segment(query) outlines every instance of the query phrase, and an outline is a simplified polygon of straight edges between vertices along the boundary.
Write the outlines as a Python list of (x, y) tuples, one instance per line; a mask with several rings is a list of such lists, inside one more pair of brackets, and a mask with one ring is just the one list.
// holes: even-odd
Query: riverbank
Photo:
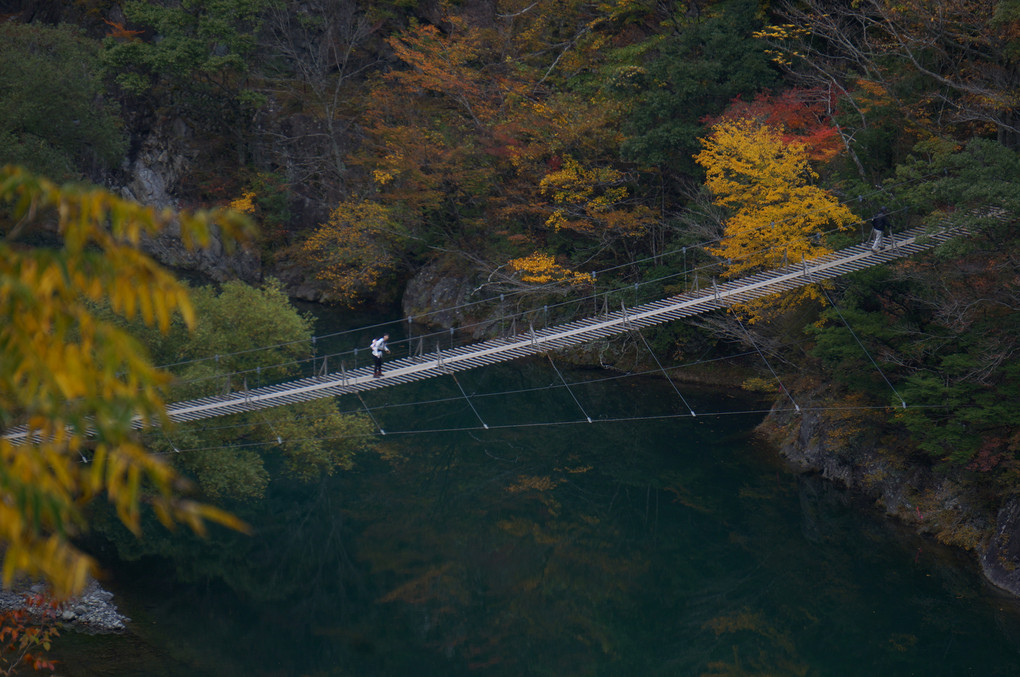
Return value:
[[(897, 436), (895, 426), (889, 426), (892, 409), (793, 407), (788, 397), (778, 398), (755, 432), (799, 473), (814, 473), (871, 501), (889, 518), (897, 520), (922, 535), (970, 554), (983, 576), (998, 591), (1020, 599), (1020, 497), (993, 497), (962, 477), (961, 471), (938, 470), (921, 459), (914, 460), (891, 450), (907, 448), (911, 440)], [(734, 388), (756, 377), (754, 364), (729, 360), (718, 363), (703, 363), (670, 372), (670, 380), (707, 387)], [(824, 391), (803, 395), (810, 385), (794, 388), (807, 401), (828, 402)], [(654, 372), (654, 365), (635, 362), (635, 368)], [(590, 353), (576, 360), (581, 364), (593, 361)], [(621, 356), (617, 352), (613, 368), (620, 369)], [(599, 356), (607, 352), (608, 342)]]
[(998, 502), (951, 472), (938, 472), (931, 465), (883, 451), (908, 442), (891, 437), (882, 437), (885, 410), (849, 414), (843, 410), (810, 409), (794, 410), (781, 400), (756, 431), (799, 471), (818, 473), (824, 478), (870, 499), (890, 517), (910, 526), (918, 533), (971, 553), (987, 581), (1001, 591), (1020, 598), (1020, 501), (1014, 496)]
[[(58, 605), (55, 614), (55, 621), (61, 629), (88, 634), (111, 634), (125, 632), (130, 619), (119, 612), (113, 601), (114, 595), (100, 586), (97, 581), (91, 580), (82, 594)], [(0, 613), (18, 609), (34, 609), (31, 605), (26, 604), (26, 595), (44, 594), (45, 590), (42, 585), (33, 585), (14, 590), (0, 590)]]

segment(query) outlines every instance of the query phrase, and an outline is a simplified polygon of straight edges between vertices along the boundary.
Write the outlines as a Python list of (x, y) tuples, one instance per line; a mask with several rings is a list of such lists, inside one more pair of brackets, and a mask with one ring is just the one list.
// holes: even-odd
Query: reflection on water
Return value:
[(746, 403), (720, 394), (684, 392), (699, 417), (663, 418), (686, 410), (669, 384), (640, 377), (604, 382), (605, 372), (569, 372), (572, 394), (561, 387), (555, 371), (542, 365), (518, 364), (459, 375), (470, 402), (450, 378), (365, 395), (387, 434), (377, 454), (363, 459), (356, 470), (313, 486), (279, 484), (257, 510), (242, 515), (257, 527), (252, 538), (220, 533), (206, 543), (170, 538), (153, 549), (166, 554), (111, 566), (121, 608), (134, 619), (132, 636), (65, 639), (60, 651), (69, 675), (1020, 675), (1020, 625), (1016, 604), (990, 593), (967, 562), (866, 513), (843, 493), (817, 479), (788, 473), (748, 437), (761, 415), (711, 415), (748, 408)]

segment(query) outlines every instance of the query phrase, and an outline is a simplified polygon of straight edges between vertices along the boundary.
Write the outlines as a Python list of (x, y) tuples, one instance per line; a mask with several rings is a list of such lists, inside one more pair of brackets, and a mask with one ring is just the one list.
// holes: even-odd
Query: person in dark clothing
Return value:
[(882, 206), (872, 219), (873, 231), (873, 241), (871, 247), (872, 251), (877, 251), (882, 248), (883, 237), (888, 237), (891, 235), (888, 214), (886, 207)]
[(383, 352), (388, 353), (390, 352), (386, 344), (389, 338), (389, 334), (384, 334), (383, 336), (372, 341), (370, 345), (374, 362), (374, 372), (373, 377), (378, 378), (382, 376)]

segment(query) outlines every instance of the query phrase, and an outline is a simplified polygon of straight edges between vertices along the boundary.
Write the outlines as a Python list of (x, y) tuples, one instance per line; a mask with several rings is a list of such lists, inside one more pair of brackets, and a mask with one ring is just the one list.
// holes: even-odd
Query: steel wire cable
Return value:
[[(218, 355), (194, 358), (158, 365), (162, 369), (211, 360), (262, 351), (322, 340), (405, 323), (406, 317), (400, 319), (368, 325), (332, 333), (313, 336), (309, 339), (303, 339), (244, 349)], [(683, 252), (689, 249), (701, 249), (726, 239), (722, 236), (643, 258), (631, 262), (593, 271), (596, 277), (613, 271), (654, 261)], [(494, 303), (506, 295), (505, 291), (500, 297), (493, 297), (428, 311), (417, 317), (423, 317), (460, 310), (482, 304)], [(876, 188), (873, 192), (855, 198), (858, 202), (868, 199), (874, 195), (884, 193), (907, 184), (924, 180), (939, 174), (934, 173), (911, 178), (889, 186)], [(719, 263), (712, 263), (684, 272), (637, 283), (642, 286), (655, 283), (681, 275), (716, 267)], [(557, 288), (557, 283), (546, 283), (529, 289), (509, 292), (511, 296), (537, 293), (545, 289)], [(591, 300), (596, 296), (590, 295), (550, 306), (555, 308), (570, 303), (578, 303)], [(758, 227), (755, 231), (774, 227), (775, 223), (782, 223), (796, 217), (789, 218)], [(462, 329), (477, 327), (481, 322), (462, 326)], [(838, 202), (846, 207), (854, 200), (842, 200)], [(428, 338), (443, 334), (443, 332), (436, 332), (424, 336)], [(889, 212), (893, 214), (906, 210), (902, 208)], [(404, 340), (397, 340), (392, 345), (400, 345)], [(868, 220), (861, 220), (854, 224), (865, 224)], [(834, 229), (821, 234), (828, 234), (838, 231)], [(811, 210), (808, 214), (820, 210)]]
[[(613, 291), (618, 291), (656, 284), (668, 280), (717, 267), (717, 262), (687, 271), (672, 273), (640, 282), (628, 287), (620, 288)], [(314, 363), (317, 357), (313, 357), (300, 360), (291, 360), (284, 362), (266, 365), (229, 373), (235, 375), (241, 375), (254, 373), (258, 370), (269, 370), (303, 365), (310, 362)], [(299, 343), (307, 343), (308, 339), (283, 344), (279, 344), (246, 350), (235, 353), (222, 354), (209, 358), (196, 358), (193, 362), (185, 361), (175, 363), (179, 365), (199, 362), (253, 352), (269, 350)], [(402, 339), (389, 342), (390, 345), (397, 346), (414, 341), (422, 341), (428, 338), (435, 338), (452, 333), (452, 329), (434, 332), (407, 339)], [(587, 295), (556, 304), (546, 304), (542, 310), (555, 309), (571, 304), (586, 304), (592, 300), (596, 300), (598, 295)], [(182, 385), (220, 379), (225, 378), (224, 373), (177, 381), (177, 385)], [(359, 349), (355, 348), (352, 350), (328, 354), (322, 357), (335, 359), (347, 355), (357, 356)], [(308, 340), (321, 339), (348, 333), (365, 331), (365, 326), (334, 334), (322, 336), (314, 336)], [(458, 326), (461, 331), (484, 325), (484, 321)], [(405, 322), (401, 319), (391, 322), (368, 326), (374, 328)], [(839, 232), (837, 228), (822, 232), (822, 234), (828, 234)], [(524, 312), (524, 314), (537, 312), (538, 308)], [(809, 239), (809, 235), (802, 239)], [(772, 249), (779, 249), (778, 246)]]
[[(495, 431), (588, 424), (587, 419), (568, 419), (557, 421), (540, 421), (506, 424), (493, 424), (485, 428), (478, 426), (464, 426), (437, 428), (398, 430), (389, 430), (384, 433), (386, 437), (482, 431), (486, 430)], [(591, 423), (624, 423), (658, 421), (678, 419), (691, 420), (689, 413), (680, 413), (617, 417), (605, 417), (592, 419)], [(797, 410), (787, 407), (770, 407), (766, 409), (752, 409), (700, 412), (698, 418), (750, 415), (763, 415), (780, 412), (796, 412)], [(869, 406), (857, 405), (858, 406), (801, 407), (799, 412), (818, 412), (878, 411), (891, 409), (890, 405), (873, 405)], [(211, 451), (227, 449), (274, 446), (274, 441), (253, 441), (234, 444), (227, 444), (181, 449), (176, 453), (184, 453), (196, 451)], [(334, 441), (346, 439), (373, 438), (374, 433), (327, 436), (313, 436), (289, 439), (294, 443)], [(913, 405), (909, 408), (926, 410), (951, 408), (951, 405)], [(153, 455), (170, 455), (165, 452), (157, 452)]]
[[(642, 316), (647, 315), (653, 315), (659, 312), (655, 309), (660, 307), (661, 303), (668, 301), (668, 300), (660, 302), (656, 302), (649, 304), (644, 304), (645, 311), (641, 313)], [(842, 262), (845, 257), (839, 258), (841, 257), (833, 258), (829, 257), (829, 259), (825, 266), (830, 267), (837, 266), (835, 265), (843, 266), (844, 264)], [(911, 253), (916, 251), (916, 245), (905, 245), (906, 249), (902, 250), (906, 253)], [(464, 351), (468, 349), (462, 347), (454, 350), (451, 354), (455, 355), (459, 354), (462, 356), (466, 354)], [(834, 274), (836, 275), (841, 274), (839, 268), (833, 268), (838, 272), (830, 274), (829, 273), (823, 274), (830, 277)], [(558, 346), (562, 341), (556, 342), (549, 343), (549, 347), (554, 348)], [(852, 257), (857, 256), (859, 259), (859, 255), (855, 254), (851, 254), (851, 258), (846, 259), (849, 261), (851, 260), (856, 261), (857, 259)], [(713, 285), (714, 292), (717, 299), (719, 294), (719, 290)], [(569, 331), (576, 332), (581, 330), (577, 327), (575, 327)], [(857, 269), (855, 268), (851, 268), (846, 270), (842, 270), (842, 272), (847, 272)], [(626, 309), (624, 306), (624, 322), (626, 322)], [(726, 283), (731, 289), (734, 282)], [(753, 276), (749, 279), (754, 280), (761, 276)], [(747, 280), (737, 280), (736, 282), (747, 282)], [(853, 249), (852, 247), (842, 251), (850, 251)], [(580, 326), (582, 326), (588, 321), (582, 321)], [(302, 381), (306, 382), (312, 379), (301, 379)], [(314, 389), (318, 389), (324, 386), (315, 386)], [(666, 316), (667, 319), (673, 315), (667, 314)], [(465, 362), (464, 364), (468, 365), (470, 367), (469, 363)], [(767, 276), (763, 281), (768, 280)], [(293, 402), (296, 401), (292, 399), (289, 401)], [(589, 338), (596, 338), (596, 336), (593, 336)], [(732, 290), (728, 293), (732, 294)], [(542, 330), (547, 334), (546, 330)], [(270, 386), (270, 390), (274, 387)], [(749, 281), (748, 284), (752, 284)], [(788, 394), (788, 396), (793, 397)], [(807, 271), (807, 268), (804, 270)], [(768, 366), (771, 368), (771, 365)], [(831, 297), (829, 300), (831, 301)], [(563, 325), (564, 327), (567, 325)], [(463, 366), (460, 368), (464, 368)], [(329, 381), (330, 383), (333, 381)]]

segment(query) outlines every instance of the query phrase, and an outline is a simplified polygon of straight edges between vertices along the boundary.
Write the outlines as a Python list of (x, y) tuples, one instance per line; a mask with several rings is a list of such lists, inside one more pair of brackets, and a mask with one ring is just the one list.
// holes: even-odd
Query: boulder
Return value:
[(998, 511), (994, 532), (981, 556), (981, 564), (983, 572), (987, 579), (998, 587), (1020, 597), (1020, 499), (1014, 496), (1007, 499)]

